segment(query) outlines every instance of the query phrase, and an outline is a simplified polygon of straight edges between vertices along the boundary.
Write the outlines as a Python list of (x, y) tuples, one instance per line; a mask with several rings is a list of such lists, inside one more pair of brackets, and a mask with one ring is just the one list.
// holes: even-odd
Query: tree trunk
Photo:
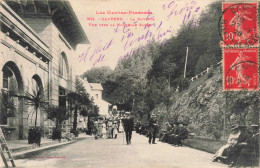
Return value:
[(38, 111), (38, 107), (36, 107), (35, 110), (36, 114), (35, 121), (35, 128), (37, 125), (37, 117)]

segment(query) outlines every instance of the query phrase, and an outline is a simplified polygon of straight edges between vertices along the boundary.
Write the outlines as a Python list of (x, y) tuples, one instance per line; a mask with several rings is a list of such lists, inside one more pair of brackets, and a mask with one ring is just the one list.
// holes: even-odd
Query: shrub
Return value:
[(213, 75), (213, 71), (210, 71), (207, 75), (207, 79), (211, 78)]
[(185, 78), (181, 78), (178, 83), (179, 83), (179, 87), (180, 91), (181, 91), (188, 88), (189, 86), (189, 79)]
[(213, 133), (213, 135), (216, 140), (220, 140), (221, 136), (221, 132), (217, 130), (216, 129)]

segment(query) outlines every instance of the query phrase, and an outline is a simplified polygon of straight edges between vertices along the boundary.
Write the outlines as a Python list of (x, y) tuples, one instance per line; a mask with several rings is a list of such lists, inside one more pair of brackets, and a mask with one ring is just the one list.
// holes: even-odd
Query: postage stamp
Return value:
[(227, 46), (236, 47), (234, 46), (242, 47), (244, 46), (253, 47), (258, 45), (258, 18), (257, 20), (258, 14), (257, 15), (258, 11), (257, 12), (258, 7), (258, 3), (254, 2), (255, 3), (241, 3), (227, 2), (223, 2), (222, 5), (223, 14), (222, 19), (222, 36), (224, 43), (224, 47), (229, 47)]
[(224, 91), (233, 90), (244, 90), (242, 89), (251, 90), (258, 90), (258, 48), (253, 48), (249, 49), (223, 49), (223, 74), (224, 72), (223, 83)]

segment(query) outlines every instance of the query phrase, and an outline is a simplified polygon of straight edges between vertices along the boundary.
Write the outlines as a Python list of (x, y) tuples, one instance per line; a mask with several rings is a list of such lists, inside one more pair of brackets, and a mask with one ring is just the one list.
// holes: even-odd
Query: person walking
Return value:
[(103, 119), (101, 116), (98, 120), (98, 133), (97, 133), (99, 137), (102, 137), (102, 133), (103, 123)]
[(125, 132), (127, 145), (131, 144), (132, 130), (133, 132), (134, 123), (133, 118), (130, 117), (130, 112), (126, 112), (125, 115), (125, 119), (122, 120), (124, 129)]
[(149, 121), (149, 134), (148, 132), (149, 139), (149, 143), (150, 145), (152, 141), (152, 144), (156, 144), (155, 141), (158, 127), (158, 123), (156, 119), (154, 113), (153, 115), (152, 113), (151, 118)]
[(120, 117), (119, 122), (119, 133), (123, 132), (122, 117), (121, 119)]
[(102, 138), (105, 139), (106, 137), (106, 126), (105, 121), (102, 126)]
[(113, 128), (112, 131), (112, 138), (116, 139), (117, 138), (118, 130), (118, 125), (116, 120), (115, 120), (112, 127)]
[(107, 126), (108, 130), (107, 128), (107, 138), (112, 138), (112, 129), (113, 123), (112, 118), (109, 118)]

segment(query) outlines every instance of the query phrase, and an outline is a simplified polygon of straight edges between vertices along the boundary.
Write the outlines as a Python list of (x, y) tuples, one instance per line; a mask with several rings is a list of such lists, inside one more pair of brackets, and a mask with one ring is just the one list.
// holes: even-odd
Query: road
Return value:
[(211, 162), (212, 154), (186, 147), (175, 147), (169, 144), (158, 142), (155, 144), (148, 144), (148, 140), (145, 136), (137, 134), (133, 132), (132, 144), (130, 145), (123, 144), (123, 134), (119, 134), (117, 139), (82, 140), (72, 144), (58, 148), (49, 150), (30, 157), (31, 158), (16, 160), (17, 167), (49, 168), (53, 167), (64, 168), (72, 168), (76, 167), (97, 168), (153, 168), (153, 167), (160, 168), (221, 168), (227, 167), (227, 165)]

